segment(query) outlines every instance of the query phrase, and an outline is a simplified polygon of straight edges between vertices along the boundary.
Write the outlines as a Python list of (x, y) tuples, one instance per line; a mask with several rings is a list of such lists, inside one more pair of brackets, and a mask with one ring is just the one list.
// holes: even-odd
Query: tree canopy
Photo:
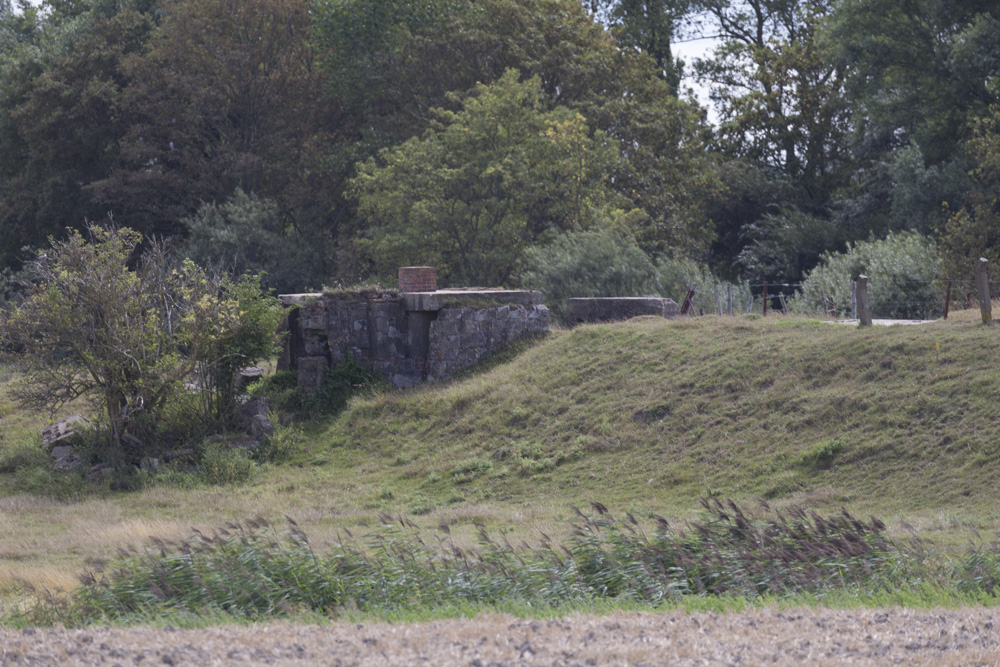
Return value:
[[(291, 291), (393, 276), (396, 263), (439, 263), (444, 281), (521, 285), (526, 275), (525, 253), (573, 231), (635, 243), (650, 261), (693, 261), (728, 279), (799, 281), (827, 254), (910, 230), (936, 240), (947, 272), (967, 271), (967, 257), (989, 256), (995, 244), (995, 111), (1000, 95), (1000, 8), (986, 0), (653, 0), (119, 0), (46, 0), (40, 6), (1, 0), (0, 10), (0, 271), (14, 272), (53, 236), (59, 241), (91, 220), (112, 220), (152, 238), (174, 238), (198, 261), (232, 270), (267, 270), (271, 287)], [(678, 58), (678, 41), (713, 36), (714, 50), (689, 63)], [(711, 113), (683, 91), (694, 82), (710, 88)]]

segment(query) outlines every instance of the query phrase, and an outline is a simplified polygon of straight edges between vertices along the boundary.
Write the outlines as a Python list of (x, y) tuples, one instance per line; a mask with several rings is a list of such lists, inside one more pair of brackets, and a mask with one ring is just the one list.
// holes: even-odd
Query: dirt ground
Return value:
[(506, 665), (831, 665), (854, 664), (953, 665), (1000, 665), (1000, 610), (973, 608), (958, 610), (763, 610), (732, 614), (622, 613), (599, 617), (585, 616), (549, 621), (531, 621), (501, 615), (413, 624), (362, 624), (298, 625), (279, 623), (249, 627), (221, 627), (202, 630), (103, 629), (69, 630), (0, 630), (0, 665), (434, 665), (493, 666)]

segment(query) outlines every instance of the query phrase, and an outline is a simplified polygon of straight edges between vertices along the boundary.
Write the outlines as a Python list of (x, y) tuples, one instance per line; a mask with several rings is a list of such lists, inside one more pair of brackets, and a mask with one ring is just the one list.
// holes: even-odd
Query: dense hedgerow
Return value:
[(199, 532), (177, 545), (155, 540), (143, 550), (123, 551), (115, 562), (82, 577), (82, 587), (65, 597), (48, 596), (19, 617), (20, 622), (80, 624), (113, 621), (123, 622), (173, 614), (222, 614), (246, 620), (311, 611), (331, 615), (343, 610), (375, 612), (428, 609), (460, 605), (492, 606), (515, 603), (550, 608), (610, 599), (656, 605), (686, 596), (785, 597), (842, 590), (870, 594), (938, 581), (964, 594), (994, 595), (1000, 578), (1000, 559), (995, 549), (980, 550), (942, 566), (923, 553), (897, 545), (884, 535), (884, 524), (873, 518), (865, 523), (844, 512), (831, 518), (796, 509), (752, 517), (734, 503), (704, 500), (705, 518), (676, 529), (659, 516), (648, 533), (630, 513), (615, 518), (601, 503), (593, 503), (593, 515), (577, 510), (572, 532), (564, 545), (543, 536), (542, 545), (530, 548), (492, 539), (481, 527), (479, 548), (466, 550), (454, 544), (445, 525), (430, 544), (410, 520), (381, 515), (382, 527), (364, 538), (348, 537), (321, 554), (293, 520), (284, 538), (262, 517), (230, 525), (210, 536)]

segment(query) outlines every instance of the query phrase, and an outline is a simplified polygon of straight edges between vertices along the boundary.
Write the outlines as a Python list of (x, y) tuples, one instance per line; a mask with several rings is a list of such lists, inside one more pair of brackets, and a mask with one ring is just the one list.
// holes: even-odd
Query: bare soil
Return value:
[(890, 664), (919, 665), (1000, 665), (1000, 610), (972, 608), (958, 610), (760, 610), (729, 614), (683, 613), (619, 613), (606, 616), (584, 616), (548, 621), (525, 620), (501, 615), (411, 624), (333, 623), (324, 626), (281, 623), (243, 627), (220, 627), (198, 630), (120, 628), (0, 630), (0, 665), (446, 665), (480, 666), (495, 665), (793, 665)]

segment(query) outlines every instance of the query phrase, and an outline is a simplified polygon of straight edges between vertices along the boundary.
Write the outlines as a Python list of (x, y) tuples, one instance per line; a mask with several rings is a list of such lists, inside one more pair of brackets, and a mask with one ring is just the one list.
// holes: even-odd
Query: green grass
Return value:
[(995, 529), (994, 482), (1000, 472), (1000, 337), (1000, 331), (966, 319), (913, 327), (859, 329), (796, 318), (747, 319), (706, 317), (686, 321), (636, 320), (627, 323), (580, 327), (532, 347), (507, 365), (454, 384), (380, 396), (357, 402), (316, 437), (333, 451), (364, 451), (375, 460), (393, 459), (401, 462), (383, 483), (419, 488), (434, 498), (456, 490), (469, 497), (526, 505), (582, 503), (597, 497), (623, 508), (683, 511), (705, 494), (835, 509), (844, 504), (863, 512), (922, 521), (921, 532), (947, 534), (951, 513), (963, 513), (979, 529)]
[(51, 493), (51, 476), (31, 460), (45, 416), (24, 415), (9, 399), (10, 367), (0, 377), (0, 461), (28, 457), (28, 466), (0, 468), (0, 534), (8, 536), (0, 549), (0, 601), (16, 589), (17, 578), (52, 588), (70, 588), (87, 560), (113, 558), (116, 549), (142, 543), (150, 535), (178, 541), (195, 528), (209, 530), (230, 520), (261, 514), (273, 520), (286, 513), (301, 523), (318, 547), (334, 544), (343, 528), (364, 530), (382, 511), (406, 515), (422, 527), (447, 525), (458, 546), (475, 544), (476, 523), (511, 540), (538, 545), (540, 530), (559, 538), (572, 514), (570, 505), (585, 506), (597, 498), (614, 511), (629, 511), (643, 521), (661, 513), (673, 522), (694, 518), (702, 496), (730, 498), (752, 507), (763, 500), (779, 510), (798, 504), (830, 515), (845, 507), (856, 516), (878, 516), (896, 540), (914, 533), (958, 551), (968, 540), (994, 539), (1000, 524), (993, 491), (1000, 469), (1000, 328), (983, 326), (963, 312), (948, 321), (917, 327), (856, 329), (795, 317), (743, 318), (706, 317), (680, 321), (646, 319), (560, 331), (453, 382), (353, 399), (339, 416), (304, 422), (284, 463), (265, 465), (241, 485), (159, 483), (128, 494), (75, 488), (72, 494)]

